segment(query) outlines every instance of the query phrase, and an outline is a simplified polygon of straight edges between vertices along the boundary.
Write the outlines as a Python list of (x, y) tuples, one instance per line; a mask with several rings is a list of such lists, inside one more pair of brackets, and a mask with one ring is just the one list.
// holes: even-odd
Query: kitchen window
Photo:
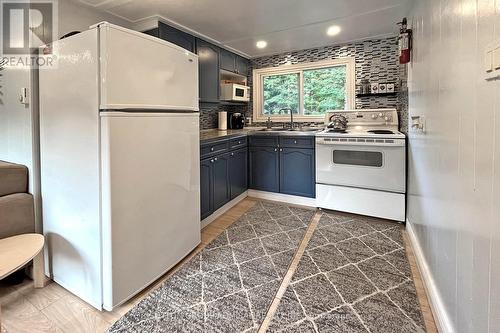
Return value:
[(342, 58), (338, 59), (318, 62), (259, 69), (253, 71), (254, 121), (264, 121), (270, 116), (272, 120), (285, 121), (290, 119), (288, 108), (293, 112), (295, 121), (323, 121), (325, 112), (332, 110), (354, 109), (354, 97), (355, 63), (354, 58)]

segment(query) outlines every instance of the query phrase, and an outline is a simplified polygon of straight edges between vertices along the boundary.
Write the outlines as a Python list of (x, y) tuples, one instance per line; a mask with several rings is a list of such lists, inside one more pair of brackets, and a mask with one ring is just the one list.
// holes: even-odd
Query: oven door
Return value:
[(366, 139), (338, 139), (316, 138), (316, 184), (335, 185), (378, 190), (400, 193), (406, 193), (406, 152), (404, 139), (386, 139), (368, 140), (372, 142), (358, 142)]

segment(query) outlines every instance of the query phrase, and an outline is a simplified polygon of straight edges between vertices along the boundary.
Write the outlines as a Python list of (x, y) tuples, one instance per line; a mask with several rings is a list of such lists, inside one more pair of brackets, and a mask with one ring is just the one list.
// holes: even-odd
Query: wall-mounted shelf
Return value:
[(246, 85), (247, 83), (247, 78), (246, 76), (235, 73), (222, 69), (220, 69), (220, 80), (221, 84), (225, 81), (233, 82), (234, 83)]
[(387, 93), (360, 93), (356, 94), (356, 97), (367, 97), (390, 96), (396, 96), (398, 92), (391, 92)]

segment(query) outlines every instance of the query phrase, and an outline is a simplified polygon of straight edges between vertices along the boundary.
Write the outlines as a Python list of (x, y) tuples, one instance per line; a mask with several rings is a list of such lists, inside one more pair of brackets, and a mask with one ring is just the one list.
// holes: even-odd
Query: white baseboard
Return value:
[(430, 306), (434, 317), (437, 329), (441, 333), (453, 333), (454, 331), (452, 323), (443, 303), (441, 295), (438, 290), (428, 264), (425, 258), (417, 236), (410, 221), (407, 218), (406, 227), (409, 237), (416, 259), (419, 271), (422, 277), (424, 286), (429, 299)]
[(218, 209), (209, 216), (203, 220), (201, 222), (201, 229), (202, 229), (211, 223), (226, 212), (233, 207), (242, 200), (248, 196), (248, 191), (245, 191), (237, 197), (227, 203)]
[(296, 205), (312, 207), (316, 208), (316, 198), (310, 198), (297, 196), (289, 195), (278, 193), (267, 192), (249, 189), (248, 192), (248, 196), (254, 198), (281, 202), (289, 204)]

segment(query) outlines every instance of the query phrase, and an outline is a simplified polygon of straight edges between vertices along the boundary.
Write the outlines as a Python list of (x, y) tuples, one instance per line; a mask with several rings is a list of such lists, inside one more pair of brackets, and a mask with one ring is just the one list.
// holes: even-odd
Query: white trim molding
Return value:
[(280, 202), (293, 205), (312, 207), (316, 208), (316, 198), (310, 198), (297, 196), (278, 193), (268, 192), (249, 189), (248, 192), (248, 196), (254, 198)]
[(436, 285), (428, 264), (421, 247), (417, 236), (410, 221), (407, 218), (406, 227), (408, 234), (416, 259), (418, 268), (422, 277), (424, 286), (427, 294), (432, 312), (435, 319), (436, 327), (440, 333), (453, 333), (454, 331), (450, 318), (446, 310), (440, 293)]
[(311, 198), (296, 196), (277, 193), (267, 192), (249, 189), (234, 199), (230, 201), (218, 209), (209, 216), (201, 221), (201, 229), (207, 226), (229, 210), (241, 201), (247, 197), (267, 200), (281, 202), (287, 204), (310, 207), (316, 208), (316, 198)]
[[(281, 66), (255, 69), (253, 71), (253, 121), (260, 122), (266, 120), (268, 116), (262, 114), (263, 96), (263, 78), (268, 75), (289, 74), (299, 74), (300, 78), (300, 92), (299, 96), (300, 100), (299, 105), (303, 109), (303, 89), (302, 85), (303, 79), (303, 71), (305, 70), (325, 68), (337, 66), (346, 66), (346, 109), (355, 109), (355, 57), (342, 57), (342, 58), (332, 59), (314, 62), (295, 64), (286, 64)], [(307, 116), (302, 114), (304, 110), (301, 110), (301, 114), (294, 116), (294, 120), (301, 122), (323, 121), (325, 116)], [(274, 115), (270, 117), (276, 121), (288, 121), (290, 116), (286, 115)]]

